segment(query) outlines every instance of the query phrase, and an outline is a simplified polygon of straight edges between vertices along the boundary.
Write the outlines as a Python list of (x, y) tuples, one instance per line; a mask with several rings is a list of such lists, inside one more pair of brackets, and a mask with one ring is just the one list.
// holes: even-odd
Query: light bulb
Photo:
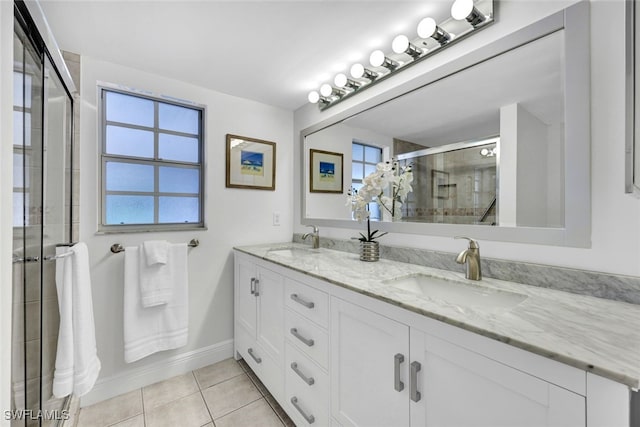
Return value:
[(319, 101), (320, 97), (319, 93), (316, 91), (310, 91), (308, 95), (308, 101), (311, 103), (316, 103)]
[(355, 63), (352, 67), (351, 66), (350, 73), (353, 78), (359, 78), (363, 77), (365, 73), (365, 69), (363, 65), (359, 63)]
[(480, 155), (483, 156), (487, 156), (489, 154), (489, 150), (486, 148), (482, 148), (480, 152)]
[(333, 92), (333, 87), (332, 89), (331, 85), (324, 83), (320, 88), (320, 94), (325, 97), (327, 97), (331, 96)]
[(334, 83), (337, 87), (341, 88), (346, 86), (348, 80), (346, 75), (342, 73), (340, 73), (336, 75), (334, 79)]
[(454, 19), (458, 20), (462, 20), (467, 18), (472, 12), (474, 7), (473, 0), (456, 0), (452, 6), (451, 10), (451, 14)]
[(379, 50), (376, 50), (370, 54), (370, 64), (375, 67), (378, 67), (383, 65), (385, 61), (385, 55), (383, 51)]
[(403, 53), (409, 48), (409, 40), (407, 36), (403, 35), (398, 35), (393, 39), (392, 46), (392, 50), (396, 53), (398, 54)]
[(426, 39), (431, 37), (435, 33), (437, 25), (434, 19), (430, 17), (422, 19), (418, 25), (417, 29), (417, 33), (420, 38)]

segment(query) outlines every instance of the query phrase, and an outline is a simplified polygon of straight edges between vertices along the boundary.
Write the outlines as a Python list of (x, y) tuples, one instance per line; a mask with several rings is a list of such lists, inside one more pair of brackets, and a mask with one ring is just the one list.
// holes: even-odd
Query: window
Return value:
[(101, 229), (135, 230), (203, 227), (203, 108), (167, 101), (101, 87), (102, 143), (102, 208)]
[[(375, 171), (377, 163), (382, 162), (382, 148), (371, 146), (355, 142), (352, 142), (352, 187), (358, 190), (362, 187), (364, 177)], [(372, 219), (381, 220), (380, 208), (376, 202), (369, 203), (370, 218)]]

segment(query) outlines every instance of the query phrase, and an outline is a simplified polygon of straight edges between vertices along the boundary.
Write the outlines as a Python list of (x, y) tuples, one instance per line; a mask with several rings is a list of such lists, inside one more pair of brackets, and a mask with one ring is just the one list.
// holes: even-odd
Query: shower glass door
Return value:
[(53, 426), (66, 417), (65, 409), (66, 399), (57, 399), (51, 395), (59, 326), (59, 312), (55, 280), (55, 261), (46, 258), (55, 254), (56, 245), (71, 242), (71, 206), (72, 101), (35, 29), (17, 8), (14, 28), (14, 67), (13, 210), (13, 266), (12, 373), (13, 415), (12, 426), (36, 425)]

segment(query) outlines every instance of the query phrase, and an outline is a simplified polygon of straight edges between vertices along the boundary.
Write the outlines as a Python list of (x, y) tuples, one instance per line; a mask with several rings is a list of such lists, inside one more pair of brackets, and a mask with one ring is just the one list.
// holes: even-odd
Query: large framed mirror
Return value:
[(626, 80), (625, 103), (625, 122), (626, 126), (625, 133), (625, 192), (640, 197), (640, 89), (640, 27), (640, 10), (635, 1), (626, 1), (625, 6), (625, 55), (626, 63), (625, 76)]
[[(445, 236), (466, 235), (481, 239), (581, 247), (590, 247), (590, 132), (589, 3), (585, 0), (429, 72), (417, 79), (405, 93), (380, 95), (371, 103), (353, 109), (302, 131), (302, 224), (355, 228), (352, 211), (346, 202), (349, 190), (363, 188), (379, 161), (392, 161), (398, 172), (410, 165), (413, 176), (412, 189), (400, 204), (402, 211), (385, 216), (385, 204), (371, 202), (371, 219), (378, 221), (376, 227), (386, 231)], [(345, 187), (343, 194), (320, 194), (310, 192), (308, 179), (309, 151), (318, 149), (344, 154)], [(385, 191), (381, 196), (393, 196), (393, 191)]]

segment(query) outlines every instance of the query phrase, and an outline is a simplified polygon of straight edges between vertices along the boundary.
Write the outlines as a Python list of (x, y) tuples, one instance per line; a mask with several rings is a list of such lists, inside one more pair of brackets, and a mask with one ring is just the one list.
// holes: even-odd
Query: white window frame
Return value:
[[(362, 184), (365, 176), (365, 166), (368, 165), (376, 167), (378, 162), (373, 163), (366, 161), (365, 150), (366, 152), (366, 147), (372, 148), (380, 150), (380, 157), (381, 161), (384, 161), (384, 149), (380, 147), (368, 143), (364, 143), (354, 139), (352, 142), (352, 151), (354, 145), (362, 146), (363, 152), (363, 161), (352, 159), (352, 169), (354, 164), (358, 164), (362, 165), (362, 177), (358, 179), (354, 179), (352, 172), (351, 183), (352, 189), (354, 183)], [(378, 203), (374, 201), (369, 203), (369, 207), (371, 214), (371, 220), (381, 220), (382, 213), (377, 204)]]
[[(199, 230), (206, 229), (205, 220), (205, 142), (205, 130), (206, 110), (204, 105), (194, 103), (165, 96), (101, 82), (97, 87), (99, 104), (100, 174), (100, 194), (98, 228), (98, 233), (116, 233), (162, 231)], [(107, 193), (113, 193), (106, 191), (106, 162), (111, 160), (139, 164), (158, 166), (186, 167), (200, 170), (199, 179), (199, 222), (183, 223), (158, 223), (158, 205), (159, 197), (164, 195), (173, 196), (184, 196), (188, 194), (176, 193), (163, 193), (159, 192), (158, 172), (154, 174), (154, 191), (143, 193), (154, 197), (154, 223), (134, 224), (106, 224), (106, 199)], [(149, 127), (125, 124), (124, 127), (154, 132), (154, 159), (130, 156), (109, 154), (106, 151), (106, 134), (107, 124), (112, 123), (119, 125), (124, 125), (119, 122), (106, 122), (106, 101), (105, 92), (119, 93), (153, 101), (155, 114), (154, 127)], [(164, 133), (181, 136), (194, 136), (158, 128), (158, 107), (159, 103), (169, 104), (200, 111), (200, 118), (198, 139), (199, 149), (199, 162), (187, 162), (158, 159), (159, 134)], [(127, 194), (136, 195), (142, 193), (130, 191), (118, 191), (117, 194)]]

